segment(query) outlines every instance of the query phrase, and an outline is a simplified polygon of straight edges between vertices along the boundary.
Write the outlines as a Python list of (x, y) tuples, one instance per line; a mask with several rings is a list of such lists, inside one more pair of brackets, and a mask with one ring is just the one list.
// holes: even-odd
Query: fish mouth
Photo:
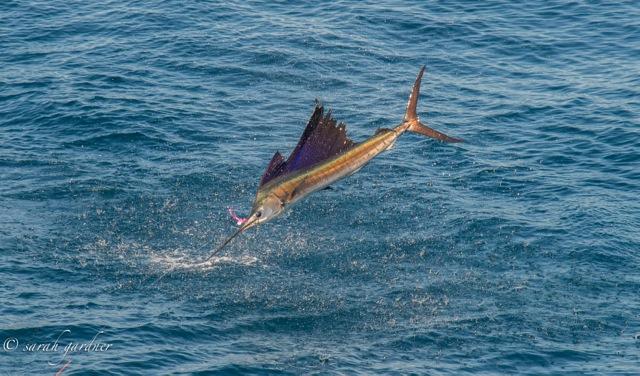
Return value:
[(205, 263), (209, 261), (217, 254), (229, 243), (237, 236), (249, 228), (253, 226), (258, 223), (259, 218), (252, 214), (249, 218), (247, 218), (237, 230), (231, 235), (210, 255), (204, 261)]

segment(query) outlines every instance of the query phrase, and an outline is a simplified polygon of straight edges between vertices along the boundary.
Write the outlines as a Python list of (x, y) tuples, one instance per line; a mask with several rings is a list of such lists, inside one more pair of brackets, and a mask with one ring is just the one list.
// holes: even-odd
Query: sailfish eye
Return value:
[(256, 218), (260, 218), (262, 214), (261, 210), (260, 212), (259, 210), (256, 214)]

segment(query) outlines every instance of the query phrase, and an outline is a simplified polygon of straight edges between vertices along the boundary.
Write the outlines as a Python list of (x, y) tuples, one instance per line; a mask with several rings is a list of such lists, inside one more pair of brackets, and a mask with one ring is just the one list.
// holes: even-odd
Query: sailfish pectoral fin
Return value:
[(403, 121), (403, 124), (408, 124), (407, 130), (411, 132), (419, 134), (442, 141), (451, 143), (462, 142), (462, 139), (451, 137), (445, 134), (435, 130), (421, 123), (417, 114), (417, 105), (420, 93), (421, 80), (425, 70), (425, 66), (423, 66), (419, 72), (412, 89), (411, 95), (410, 95)]
[(307, 178), (304, 178), (290, 193), (287, 201), (289, 201), (290, 202), (295, 200), (296, 196), (297, 196), (303, 192), (305, 185), (306, 180), (307, 182)]

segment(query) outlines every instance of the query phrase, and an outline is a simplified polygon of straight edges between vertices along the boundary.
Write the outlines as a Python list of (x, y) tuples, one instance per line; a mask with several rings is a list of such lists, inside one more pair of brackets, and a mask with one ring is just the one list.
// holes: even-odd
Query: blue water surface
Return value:
[[(0, 264), (0, 374), (64, 375), (361, 374), (479, 374), (640, 375), (640, 8), (637, 2), (435, 2), (361, 1), (272, 2), (7, 0), (0, 2)], [(294, 147), (317, 98), (326, 103), (356, 141), (400, 122), (412, 82), (422, 63), (427, 66), (419, 110), (424, 123), (467, 142), (452, 146), (409, 133), (358, 173), (297, 204), (283, 216), (236, 239), (213, 264), (197, 264), (235, 228), (225, 209), (229, 205), (247, 214), (262, 172), (276, 149), (286, 154)], [(67, 347), (89, 342), (89, 349)]]

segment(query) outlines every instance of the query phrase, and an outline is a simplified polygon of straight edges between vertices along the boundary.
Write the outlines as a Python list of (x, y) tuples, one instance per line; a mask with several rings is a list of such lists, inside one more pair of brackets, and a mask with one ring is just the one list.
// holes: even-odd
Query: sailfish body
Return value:
[(346, 136), (346, 127), (344, 123), (336, 123), (329, 110), (325, 116), (323, 107), (318, 103), (296, 147), (286, 160), (279, 152), (275, 153), (261, 179), (250, 216), (244, 219), (238, 217), (230, 210), (231, 214), (240, 226), (209, 258), (210, 259), (235, 237), (246, 229), (274, 218), (287, 207), (312, 193), (356, 172), (377, 155), (393, 146), (398, 137), (407, 131), (413, 132), (447, 142), (458, 142), (462, 141), (434, 130), (421, 123), (416, 113), (421, 81), (425, 68), (422, 67), (413, 86), (403, 121), (392, 129), (381, 128), (368, 139), (360, 143), (355, 143)]

